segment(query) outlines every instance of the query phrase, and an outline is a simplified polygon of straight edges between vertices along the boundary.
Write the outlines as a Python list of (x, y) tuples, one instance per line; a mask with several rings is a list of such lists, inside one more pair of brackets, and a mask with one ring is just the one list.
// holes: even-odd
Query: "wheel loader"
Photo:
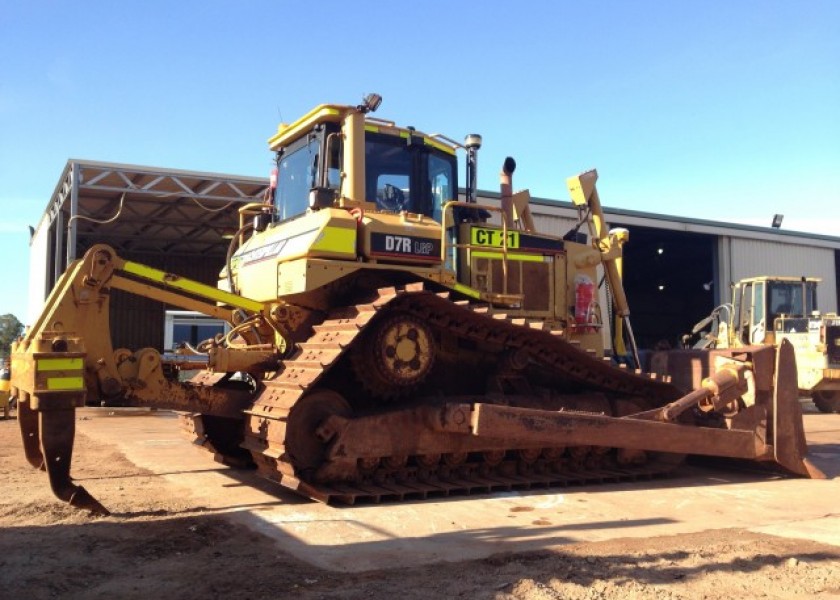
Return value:
[[(527, 191), (513, 193), (514, 159), (508, 158), (502, 167), (500, 204), (479, 204), (475, 189), (480, 135), (469, 135), (463, 143), (372, 116), (382, 98), (370, 93), (360, 105), (320, 105), (291, 124), (281, 124), (268, 143), (277, 160), (266, 198), (240, 208), (240, 227), (232, 242), (216, 288), (120, 258), (108, 245), (93, 245), (58, 281), (38, 319), (13, 349), (12, 392), (19, 400), (19, 418), (27, 461), (46, 471), (54, 494), (71, 505), (106, 515), (107, 509), (70, 477), (76, 407), (101, 402), (181, 410), (185, 427), (219, 460), (234, 465), (255, 465), (262, 475), (316, 501), (350, 503), (650, 477), (673, 470), (687, 453), (754, 460), (800, 476), (821, 476), (808, 459), (796, 389), (796, 369), (791, 346), (738, 348), (721, 354), (701, 384), (686, 394), (662, 376), (640, 371), (619, 266), (626, 231), (607, 231), (592, 170), (567, 180), (581, 219), (564, 237), (535, 230)], [(111, 290), (123, 290), (228, 321), (231, 330), (170, 358), (154, 349), (113, 349), (109, 336), (108, 307)], [(617, 364), (605, 346), (610, 335), (598, 291), (603, 278), (632, 364)], [(464, 152), (467, 184), (463, 201), (458, 194), (458, 152)]]
[(810, 396), (818, 409), (823, 412), (840, 412), (840, 317), (834, 313), (820, 313), (817, 309), (817, 295), (820, 278), (810, 277), (760, 276), (743, 279), (732, 285), (732, 302), (717, 306), (709, 316), (694, 326), (692, 335), (702, 334), (695, 347), (705, 348), (736, 348), (755, 344), (773, 345), (787, 339), (794, 348), (797, 362), (798, 386), (801, 394)]

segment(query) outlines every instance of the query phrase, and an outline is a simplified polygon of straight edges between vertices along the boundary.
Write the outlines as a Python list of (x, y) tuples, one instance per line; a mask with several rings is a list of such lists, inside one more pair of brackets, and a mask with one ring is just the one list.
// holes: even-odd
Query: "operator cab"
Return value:
[[(453, 149), (411, 129), (365, 124), (364, 153), (365, 161), (364, 198), (352, 198), (374, 204), (377, 211), (404, 212), (424, 215), (440, 222), (444, 203), (457, 198), (457, 159)], [(342, 196), (341, 177), (343, 161), (347, 160), (340, 124), (327, 122), (315, 125), (310, 131), (276, 152), (276, 182), (273, 199), (273, 222), (284, 221), (305, 214), (309, 208), (315, 210), (333, 205)]]

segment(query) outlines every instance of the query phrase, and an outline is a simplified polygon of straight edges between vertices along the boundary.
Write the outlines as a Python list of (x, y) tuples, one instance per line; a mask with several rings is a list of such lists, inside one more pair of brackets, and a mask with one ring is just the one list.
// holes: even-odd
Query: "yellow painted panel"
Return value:
[(84, 390), (84, 382), (82, 377), (52, 377), (47, 379), (47, 389), (51, 391), (63, 391)]
[[(533, 262), (544, 262), (545, 260), (543, 256), (538, 254), (530, 254), (508, 253), (506, 258), (510, 261)], [(498, 260), (502, 260), (502, 252), (493, 252), (473, 251), (470, 255), (474, 258), (485, 258)]]
[(55, 358), (37, 359), (37, 371), (55, 371), (78, 370), (84, 369), (83, 359), (79, 357), (75, 358)]
[(287, 141), (292, 140), (300, 134), (312, 128), (316, 123), (329, 120), (333, 121), (340, 117), (342, 107), (331, 105), (320, 105), (290, 125), (286, 126), (281, 124), (278, 128), (278, 132), (268, 140), (270, 149), (274, 150)]
[(462, 284), (455, 284), (454, 289), (459, 292), (465, 295), (475, 298), (480, 298), (480, 292), (470, 287), (466, 286)]
[(163, 271), (137, 263), (126, 261), (123, 267), (124, 271), (169, 287), (186, 291), (207, 299), (260, 313), (263, 307), (262, 303), (185, 278), (181, 277), (175, 277)]
[[(471, 245), (499, 247), (503, 247), (504, 237), (503, 230), (477, 227), (471, 227)], [(513, 231), (507, 230), (507, 248), (512, 249), (519, 248), (520, 244), (520, 235), (518, 231)]]
[(355, 255), (356, 251), (356, 230), (352, 228), (328, 226), (323, 229), (318, 239), (311, 245), (311, 250), (323, 251)]
[(449, 154), (455, 155), (456, 153), (455, 149), (438, 142), (430, 138), (424, 138), (425, 144), (433, 147), (441, 151), (445, 152)]

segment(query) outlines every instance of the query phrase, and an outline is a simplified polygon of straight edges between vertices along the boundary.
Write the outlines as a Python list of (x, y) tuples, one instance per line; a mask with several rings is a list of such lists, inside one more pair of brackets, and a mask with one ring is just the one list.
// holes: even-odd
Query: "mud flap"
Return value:
[(782, 467), (795, 474), (815, 479), (825, 479), (826, 475), (807, 458), (807, 444), (804, 431), (803, 414), (799, 399), (796, 364), (793, 346), (788, 340), (783, 340), (777, 349), (773, 406), (773, 444), (775, 461)]

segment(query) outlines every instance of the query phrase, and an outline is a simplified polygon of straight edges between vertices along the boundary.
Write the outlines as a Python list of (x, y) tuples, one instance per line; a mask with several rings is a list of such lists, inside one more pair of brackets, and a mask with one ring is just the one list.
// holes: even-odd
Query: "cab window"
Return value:
[(275, 195), (275, 218), (282, 221), (305, 213), (308, 206), (309, 191), (317, 184), (318, 174), (320, 143), (320, 138), (313, 135), (292, 145), (286, 150), (280, 154), (278, 161), (278, 180)]
[(764, 297), (764, 290), (765, 286), (764, 282), (757, 282), (754, 287), (754, 294), (750, 334), (750, 343), (755, 344), (763, 343), (766, 332), (765, 310)]
[(411, 179), (414, 165), (413, 153), (401, 137), (378, 135), (370, 135), (366, 138), (365, 147), (366, 181), (366, 198), (376, 203), (377, 209), (397, 212), (411, 209), (412, 201)]
[(741, 300), (740, 305), (737, 309), (739, 316), (738, 320), (739, 326), (739, 339), (745, 344), (750, 344), (750, 328), (752, 319), (753, 307), (753, 287), (752, 283), (747, 283), (742, 287), (740, 296)]
[(418, 136), (409, 138), (370, 132), (366, 137), (365, 147), (366, 175), (366, 199), (375, 203), (379, 210), (398, 212), (405, 211), (426, 215), (439, 221), (443, 204), (456, 197), (457, 177), (455, 156), (447, 154), (429, 146)]
[(445, 203), (450, 201), (456, 199), (454, 191), (455, 187), (453, 164), (451, 159), (441, 157), (435, 154), (430, 154), (428, 160), (428, 170), (432, 204), (431, 209), (431, 215), (436, 221), (440, 222), (442, 218), (442, 208)]

